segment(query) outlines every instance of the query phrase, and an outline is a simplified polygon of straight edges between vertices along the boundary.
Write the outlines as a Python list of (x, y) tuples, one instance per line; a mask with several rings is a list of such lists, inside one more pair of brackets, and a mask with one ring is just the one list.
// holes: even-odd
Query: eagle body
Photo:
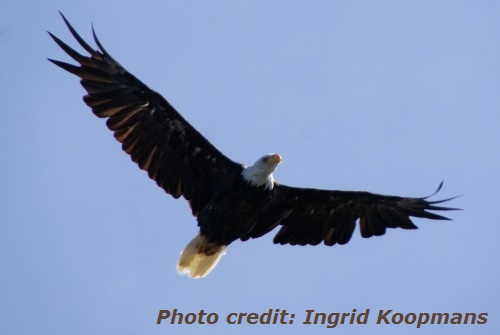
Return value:
[(177, 265), (178, 274), (187, 274), (194, 279), (206, 276), (213, 268), (224, 254), (228, 245), (241, 238), (250, 238), (253, 230), (259, 221), (260, 217), (268, 204), (271, 203), (272, 191), (262, 187), (257, 187), (244, 182), (242, 178), (237, 178), (231, 187), (223, 187), (203, 209), (198, 216), (199, 233), (181, 253)]
[(210, 272), (225, 253), (228, 245), (237, 240), (245, 241), (262, 236), (279, 227), (273, 241), (277, 244), (304, 245), (316, 245), (322, 243), (329, 246), (348, 243), (358, 223), (362, 237), (381, 236), (390, 228), (417, 229), (410, 217), (425, 218), (435, 220), (449, 219), (433, 212), (454, 210), (439, 204), (452, 199), (430, 200), (426, 197), (418, 198), (382, 195), (368, 192), (343, 191), (293, 187), (276, 182), (273, 174), (282, 158), (277, 154), (266, 154), (248, 167), (225, 156), (181, 116), (164, 97), (152, 90), (124, 68), (105, 50), (93, 30), (94, 41), (99, 49), (94, 49), (84, 41), (67, 20), (62, 16), (72, 35), (89, 55), (81, 54), (50, 33), (54, 41), (79, 65), (75, 65), (52, 59), (48, 59), (63, 69), (79, 77), (87, 94), (83, 99), (97, 117), (106, 119), (106, 124), (127, 154), (161, 188), (176, 199), (182, 197), (188, 201), (193, 215), (198, 219), (199, 232), (181, 253), (177, 266), (178, 272), (194, 278), (204, 277)]
[(262, 187), (258, 187), (248, 184), (242, 180), (235, 179), (235, 183), (214, 195), (214, 199), (207, 204), (200, 213), (198, 217), (198, 224), (200, 228), (200, 233), (212, 241), (222, 245), (228, 245), (238, 239), (251, 236), (251, 232), (268, 206), (272, 201), (272, 191)]
[(281, 157), (276, 154), (270, 154), (262, 157), (251, 167), (243, 167), (241, 174), (222, 183), (220, 187), (216, 189), (212, 198), (203, 208), (198, 216), (199, 233), (187, 246), (182, 252), (177, 265), (177, 269), (180, 274), (188, 274), (193, 278), (205, 277), (215, 266), (220, 258), (225, 254), (226, 246), (238, 239), (246, 239), (251, 238), (255, 228), (272, 202), (273, 190), (275, 185), (272, 173), (281, 161)]

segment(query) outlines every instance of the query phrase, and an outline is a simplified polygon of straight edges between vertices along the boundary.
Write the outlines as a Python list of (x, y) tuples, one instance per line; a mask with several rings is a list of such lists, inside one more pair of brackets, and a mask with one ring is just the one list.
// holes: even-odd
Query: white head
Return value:
[(266, 189), (272, 190), (274, 186), (274, 179), (272, 174), (276, 169), (278, 165), (282, 160), (281, 156), (277, 154), (268, 154), (258, 159), (253, 165), (249, 167), (245, 167), (242, 173), (243, 178), (253, 186), (261, 186), (265, 185)]

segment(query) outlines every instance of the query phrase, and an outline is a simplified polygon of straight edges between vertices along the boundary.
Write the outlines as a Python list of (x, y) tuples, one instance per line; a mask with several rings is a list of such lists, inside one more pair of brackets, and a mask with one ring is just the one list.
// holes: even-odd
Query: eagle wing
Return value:
[[(364, 237), (379, 236), (385, 234), (387, 228), (418, 229), (409, 217), (415, 217), (439, 220), (450, 220), (445, 217), (429, 211), (438, 211), (455, 210), (455, 208), (442, 207), (437, 205), (454, 198), (429, 202), (428, 197), (416, 198), (380, 195), (367, 192), (335, 191), (292, 187), (277, 184), (273, 190), (273, 199), (268, 207), (264, 210), (260, 221), (248, 236), (242, 240), (259, 237), (269, 232), (279, 225), (282, 226), (274, 238), (274, 243), (279, 244), (304, 245), (316, 245), (322, 242), (326, 245), (345, 244), (349, 241), (355, 229), (356, 222), (359, 218), (360, 233)], [(442, 186), (442, 182), (438, 189), (433, 195), (439, 191)]]
[(60, 47), (81, 66), (77, 66), (55, 60), (49, 59), (53, 63), (81, 78), (81, 84), (88, 93), (84, 98), (85, 103), (90, 107), (95, 115), (101, 118), (107, 118), (107, 127), (114, 132), (115, 138), (121, 143), (123, 149), (140, 168), (148, 172), (149, 177), (174, 198), (182, 196), (189, 201), (195, 217), (210, 198), (221, 179), (242, 172), (242, 166), (226, 157), (220, 152), (179, 114), (161, 95), (150, 89), (113, 59), (102, 46), (93, 30), (94, 39), (99, 49), (95, 51), (84, 41), (61, 13), (67, 26), (76, 40), (91, 56), (83, 56), (49, 32), (50, 35)]

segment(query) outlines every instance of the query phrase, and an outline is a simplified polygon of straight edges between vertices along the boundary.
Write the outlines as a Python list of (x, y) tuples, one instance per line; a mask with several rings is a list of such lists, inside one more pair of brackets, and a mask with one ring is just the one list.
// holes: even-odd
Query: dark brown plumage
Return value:
[(93, 31), (98, 50), (92, 49), (77, 33), (63, 15), (65, 22), (75, 39), (90, 54), (85, 56), (75, 51), (55, 36), (49, 33), (55, 41), (79, 66), (49, 59), (55, 64), (81, 78), (81, 83), (87, 92), (84, 101), (98, 117), (107, 119), (106, 123), (124, 150), (158, 185), (175, 198), (182, 196), (189, 201), (194, 216), (198, 217), (200, 233), (186, 248), (178, 264), (179, 271), (194, 277), (204, 277), (215, 265), (228, 244), (238, 239), (245, 241), (268, 233), (278, 226), (282, 226), (273, 240), (278, 244), (305, 245), (316, 245), (322, 242), (327, 245), (344, 244), (350, 240), (358, 220), (362, 237), (382, 236), (388, 228), (417, 229), (409, 217), (415, 217), (447, 221), (446, 217), (430, 212), (452, 210), (438, 205), (448, 200), (430, 201), (426, 198), (411, 198), (381, 195), (365, 192), (335, 191), (289, 187), (275, 182), (271, 174), (282, 159), (277, 155), (266, 155), (248, 168), (229, 159), (218, 150), (193, 127), (160, 95), (149, 88), (126, 70), (106, 52)]

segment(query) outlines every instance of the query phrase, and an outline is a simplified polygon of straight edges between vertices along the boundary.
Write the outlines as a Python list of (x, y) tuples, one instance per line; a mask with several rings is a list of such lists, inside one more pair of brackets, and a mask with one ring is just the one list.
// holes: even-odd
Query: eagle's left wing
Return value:
[[(278, 225), (282, 226), (274, 239), (274, 243), (280, 244), (303, 245), (316, 245), (322, 242), (326, 245), (344, 244), (349, 241), (355, 229), (356, 222), (359, 218), (360, 231), (363, 237), (379, 236), (385, 234), (387, 228), (418, 229), (409, 217), (415, 217), (439, 220), (450, 220), (446, 217), (430, 212), (453, 210), (455, 209), (437, 205), (451, 199), (431, 201), (427, 197), (419, 198), (380, 195), (367, 192), (339, 191), (333, 191), (292, 187), (276, 184), (273, 190), (273, 199), (269, 207), (264, 210), (260, 222), (244, 240), (259, 237), (271, 231)], [(441, 183), (436, 193), (441, 189)]]

